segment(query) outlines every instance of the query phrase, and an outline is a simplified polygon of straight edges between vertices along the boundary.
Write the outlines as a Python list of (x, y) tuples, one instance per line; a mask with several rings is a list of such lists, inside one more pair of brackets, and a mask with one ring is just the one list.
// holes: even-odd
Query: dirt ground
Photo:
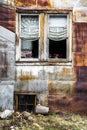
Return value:
[(0, 121), (0, 130), (87, 130), (87, 117), (86, 115), (72, 114), (63, 114), (65, 113), (52, 114), (44, 115), (40, 114), (36, 114), (30, 113), (26, 111), (25, 111), (21, 113), (19, 112), (15, 112), (11, 115), (8, 117), (7, 117), (4, 119), (1, 118)]

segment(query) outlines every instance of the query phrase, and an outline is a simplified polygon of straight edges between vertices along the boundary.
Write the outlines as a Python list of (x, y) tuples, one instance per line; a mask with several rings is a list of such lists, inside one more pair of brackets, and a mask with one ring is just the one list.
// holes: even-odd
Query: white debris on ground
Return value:
[(7, 110), (3, 111), (0, 115), (1, 118), (4, 119), (10, 116), (14, 113), (14, 110)]
[[(0, 117), (3, 117), (1, 118), (0, 119), (0, 130), (87, 130), (87, 115), (83, 116), (76, 114), (67, 114), (63, 113), (57, 114), (36, 114), (25, 111), (21, 112), (15, 111), (17, 112), (9, 111), (11, 110), (6, 110), (2, 112), (1, 111)], [(39, 112), (43, 112), (44, 111), (40, 111), (40, 110), (44, 110), (41, 108), (45, 108), (39, 105), (39, 108), (40, 106)], [(45, 113), (48, 112), (49, 109), (47, 109), (46, 108)]]
[(49, 107), (41, 106), (43, 105), (38, 104), (36, 107), (36, 113), (40, 114), (38, 113), (43, 114), (47, 114), (49, 111)]

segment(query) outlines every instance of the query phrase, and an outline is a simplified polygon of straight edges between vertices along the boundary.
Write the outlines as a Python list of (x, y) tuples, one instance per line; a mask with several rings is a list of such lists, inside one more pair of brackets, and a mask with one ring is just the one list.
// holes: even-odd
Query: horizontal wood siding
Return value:
[(0, 7), (0, 26), (2, 26), (13, 32), (15, 32), (15, 9), (10, 7), (8, 7), (4, 5), (1, 4)]

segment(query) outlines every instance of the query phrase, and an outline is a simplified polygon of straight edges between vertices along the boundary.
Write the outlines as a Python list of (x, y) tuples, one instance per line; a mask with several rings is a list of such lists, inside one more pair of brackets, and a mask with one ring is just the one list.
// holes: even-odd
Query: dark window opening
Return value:
[(66, 55), (67, 50), (66, 45), (66, 38), (65, 40), (57, 41), (49, 40), (49, 58), (63, 58), (63, 59), (67, 58), (67, 53)]
[(22, 39), (21, 42), (21, 58), (38, 58), (38, 49), (39, 51), (38, 46), (38, 40), (32, 41), (24, 39)]
[(17, 97), (15, 99), (15, 103), (17, 111), (23, 112), (21, 111), (35, 112), (36, 102), (36, 95), (29, 95), (25, 94), (27, 95), (23, 94), (18, 94), (14, 97)]

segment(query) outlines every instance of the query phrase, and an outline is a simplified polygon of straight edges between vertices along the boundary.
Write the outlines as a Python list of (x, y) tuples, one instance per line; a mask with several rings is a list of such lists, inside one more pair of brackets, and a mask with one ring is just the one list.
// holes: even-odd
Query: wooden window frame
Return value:
[[(48, 62), (56, 62), (54, 61), (61, 63), (65, 62), (68, 63), (72, 61), (72, 13), (71, 11), (68, 13), (60, 13), (50, 12), (52, 13), (46, 12), (47, 13), (42, 12), (34, 14), (33, 12), (29, 14), (29, 13), (24, 14), (26, 13), (24, 13), (20, 14), (22, 13), (17, 13), (16, 18), (16, 23), (17, 21), (16, 27), (17, 41), (15, 42), (19, 44), (16, 47), (16, 61), (20, 61), (27, 62), (25, 61), (34, 62), (34, 61), (41, 62), (39, 61)], [(55, 15), (59, 16), (57, 15), (65, 16), (66, 14), (67, 18), (67, 34), (68, 32), (67, 36), (68, 34), (67, 47), (67, 58), (65, 59), (49, 59), (48, 53), (49, 45), (49, 41), (47, 35), (48, 23), (48, 19), (50, 15)], [(20, 26), (20, 22), (21, 18), (20, 20), (21, 15), (32, 15), (30, 16), (38, 15), (39, 17), (39, 41), (38, 46), (39, 44), (39, 57), (37, 58), (29, 58), (31, 59), (27, 58), (29, 59), (26, 58), (22, 59), (20, 53), (21, 55), (21, 47), (20, 34), (19, 32), (20, 28), (19, 24)]]
[[(54, 62), (56, 61), (61, 62), (67, 62), (72, 61), (72, 14), (70, 13), (66, 14), (60, 13), (62, 14), (57, 14), (54, 13), (50, 14), (45, 14), (47, 15), (45, 19), (45, 24), (46, 22), (45, 26), (45, 30), (44, 28), (45, 32), (44, 31), (45, 35), (45, 41), (44, 39), (45, 43), (44, 42), (45, 46), (44, 44), (45, 47), (45, 52), (46, 56), (45, 54), (45, 60), (51, 62), (49, 61)], [(66, 52), (67, 50), (66, 54), (67, 52), (67, 57), (65, 58), (59, 58), (57, 59), (53, 58), (49, 58), (49, 53), (48, 55), (49, 49), (49, 40), (47, 36), (48, 34), (47, 33), (49, 32), (46, 31), (46, 27), (48, 30), (47, 26), (48, 28), (48, 24), (49, 16), (53, 16), (51, 15), (58, 16), (66, 16), (67, 18), (67, 37), (66, 41), (67, 39), (66, 45), (67, 47)]]

